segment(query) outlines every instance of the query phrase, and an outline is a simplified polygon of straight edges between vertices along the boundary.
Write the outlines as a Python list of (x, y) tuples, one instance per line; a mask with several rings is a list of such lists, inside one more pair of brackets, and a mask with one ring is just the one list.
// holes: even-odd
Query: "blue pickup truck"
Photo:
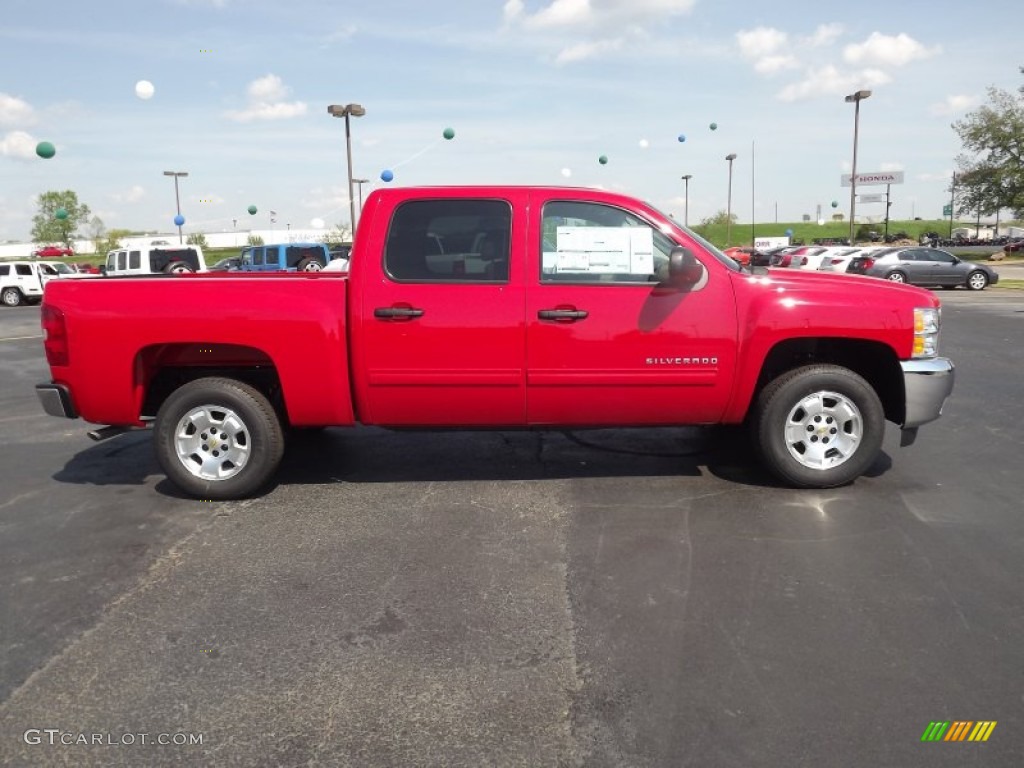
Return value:
[(247, 272), (272, 271), (321, 271), (332, 259), (327, 245), (320, 243), (283, 243), (277, 244), (246, 246), (241, 253), (241, 262), (238, 267), (238, 271)]

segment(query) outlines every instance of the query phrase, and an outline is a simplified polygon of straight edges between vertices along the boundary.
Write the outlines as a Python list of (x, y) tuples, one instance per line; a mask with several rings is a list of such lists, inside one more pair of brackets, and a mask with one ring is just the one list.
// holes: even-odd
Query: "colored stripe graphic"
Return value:
[(935, 742), (939, 741), (956, 742), (970, 741), (975, 742), (983, 742), (988, 740), (997, 724), (997, 721), (931, 721), (926, 728), (920, 739), (923, 742)]

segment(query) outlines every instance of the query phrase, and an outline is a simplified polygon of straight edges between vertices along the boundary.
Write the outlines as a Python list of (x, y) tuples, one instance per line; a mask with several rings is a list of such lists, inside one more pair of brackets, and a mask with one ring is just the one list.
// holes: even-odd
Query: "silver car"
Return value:
[(889, 250), (877, 256), (855, 256), (848, 265), (847, 273), (862, 274), (883, 278), (895, 282), (908, 283), (921, 286), (940, 286), (946, 288), (964, 286), (971, 290), (981, 290), (998, 282), (998, 274), (988, 266), (962, 260), (956, 256), (940, 249), (925, 247), (913, 246)]

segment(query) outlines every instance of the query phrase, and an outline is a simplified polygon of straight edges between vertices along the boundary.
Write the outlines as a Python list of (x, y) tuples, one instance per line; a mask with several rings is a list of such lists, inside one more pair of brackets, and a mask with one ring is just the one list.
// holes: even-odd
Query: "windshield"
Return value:
[(61, 274), (75, 274), (74, 270), (70, 268), (67, 264), (63, 263), (55, 263), (50, 265), (55, 271)]
[(650, 203), (646, 203), (650, 208), (658, 213), (665, 219), (671, 223), (677, 230), (698, 243), (722, 263), (736, 271), (742, 271), (741, 265), (736, 261), (725, 254), (714, 245), (691, 229), (678, 223), (674, 218), (664, 213)]

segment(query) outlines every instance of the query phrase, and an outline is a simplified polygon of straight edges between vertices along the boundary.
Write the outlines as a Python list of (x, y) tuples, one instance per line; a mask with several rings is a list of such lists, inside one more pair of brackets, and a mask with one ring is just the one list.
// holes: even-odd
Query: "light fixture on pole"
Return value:
[(692, 177), (692, 174), (687, 174), (680, 177), (685, 182), (684, 215), (684, 225), (688, 227), (688, 189), (689, 181)]
[(731, 243), (731, 199), (732, 177), (733, 162), (737, 157), (736, 153), (730, 153), (725, 158), (729, 164), (728, 186), (727, 205), (727, 237), (726, 246), (728, 247)]
[(845, 97), (846, 103), (855, 103), (855, 114), (853, 148), (853, 155), (851, 173), (850, 225), (849, 243), (853, 246), (854, 240), (855, 212), (857, 169), (858, 132), (859, 128), (859, 107), (862, 100), (871, 96), (871, 90), (860, 90)]
[(351, 103), (346, 105), (328, 105), (327, 110), (330, 115), (336, 117), (344, 117), (345, 121), (348, 174), (348, 191), (350, 206), (350, 222), (354, 240), (356, 220), (353, 187), (351, 145), (350, 116), (359, 117), (365, 115), (365, 109), (361, 105)]
[(363, 205), (363, 201), (362, 184), (369, 183), (369, 179), (353, 179), (354, 184), (358, 185), (359, 203), (359, 215), (361, 218), (361, 212)]
[[(178, 177), (187, 177), (189, 172), (164, 171), (162, 175), (174, 177), (174, 181), (176, 202), (176, 220), (180, 220), (181, 216), (180, 202), (178, 182)], [(180, 224), (178, 225), (179, 239), (179, 244), (182, 244), (182, 229)]]

